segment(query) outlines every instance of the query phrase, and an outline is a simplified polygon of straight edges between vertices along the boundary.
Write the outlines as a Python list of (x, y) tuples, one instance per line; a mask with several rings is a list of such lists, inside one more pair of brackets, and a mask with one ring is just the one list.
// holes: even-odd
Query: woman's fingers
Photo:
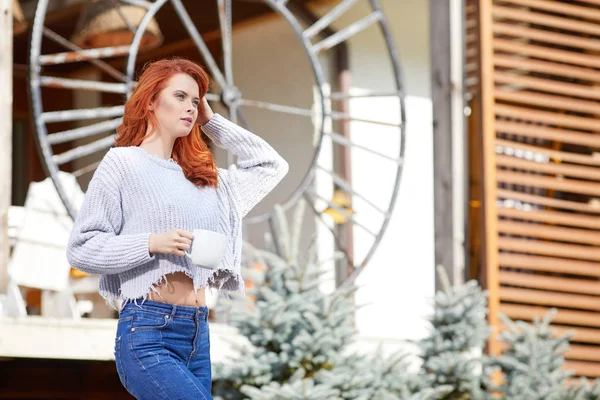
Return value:
[(187, 250), (191, 247), (190, 244), (182, 242), (177, 242), (175, 245), (175, 247), (179, 250)]
[(177, 242), (182, 243), (184, 243), (190, 245), (192, 244), (192, 240), (188, 239), (189, 238), (180, 237), (177, 241)]
[(179, 235), (180, 237), (189, 239), (190, 240), (194, 239), (193, 238), (193, 234), (191, 232), (180, 229), (177, 229), (176, 231)]

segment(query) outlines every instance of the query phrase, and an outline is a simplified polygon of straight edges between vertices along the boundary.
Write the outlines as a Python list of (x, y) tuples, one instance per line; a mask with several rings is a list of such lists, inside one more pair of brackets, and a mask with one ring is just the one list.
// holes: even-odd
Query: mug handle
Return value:
[[(191, 261), (191, 256), (189, 252), (187, 251), (189, 250), (184, 250), (184, 252), (185, 256), (187, 256)], [(193, 244), (193, 241), (192, 242)], [(191, 250), (191, 247), (190, 248)]]
[(189, 253), (186, 251), (184, 251), (186, 257), (187, 256), (191, 261), (191, 257), (190, 253)]

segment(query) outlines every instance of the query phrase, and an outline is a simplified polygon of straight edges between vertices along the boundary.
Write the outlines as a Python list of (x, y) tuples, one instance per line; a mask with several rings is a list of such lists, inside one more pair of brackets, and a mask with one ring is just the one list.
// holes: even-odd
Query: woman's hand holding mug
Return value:
[(180, 229), (176, 229), (171, 231), (158, 234), (151, 234), (149, 240), (149, 253), (157, 253), (172, 254), (180, 256), (184, 256), (186, 254), (186, 250), (190, 249), (193, 238), (193, 233)]

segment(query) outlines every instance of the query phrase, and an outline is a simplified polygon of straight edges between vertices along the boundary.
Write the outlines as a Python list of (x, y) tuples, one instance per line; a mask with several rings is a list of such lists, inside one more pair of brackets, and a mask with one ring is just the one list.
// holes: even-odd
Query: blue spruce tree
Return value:
[(494, 370), (502, 372), (502, 382), (498, 385), (489, 384), (488, 392), (500, 393), (503, 399), (518, 400), (551, 400), (600, 399), (600, 381), (596, 380), (592, 386), (586, 379), (582, 379), (578, 385), (569, 386), (566, 381), (572, 376), (572, 372), (564, 368), (565, 360), (564, 355), (569, 347), (570, 333), (557, 337), (554, 330), (549, 324), (558, 310), (552, 308), (543, 319), (535, 317), (532, 325), (522, 321), (513, 321), (504, 315), (500, 315), (501, 320), (507, 328), (501, 332), (499, 337), (507, 347), (499, 357), (490, 358), (485, 367), (489, 377)]
[(230, 363), (215, 365), (213, 386), (216, 397), (225, 400), (250, 399), (313, 399), (416, 400), (428, 397), (411, 397), (420, 386), (417, 375), (407, 373), (407, 362), (401, 354), (389, 359), (376, 355), (371, 359), (349, 353), (348, 346), (355, 340), (356, 333), (351, 323), (352, 317), (357, 308), (352, 301), (356, 286), (350, 285), (327, 294), (319, 290), (323, 273), (320, 268), (314, 240), (305, 252), (299, 251), (301, 225), (305, 204), (300, 202), (289, 225), (281, 208), (276, 206), (278, 237), (267, 239), (267, 250), (259, 250), (249, 245), (245, 246), (245, 265), (262, 265), (260, 270), (248, 268), (245, 273), (255, 284), (249, 291), (246, 300), (233, 298), (227, 305), (230, 322), (251, 344), (239, 349), (239, 356)]
[(598, 379), (594, 380), (593, 383), (590, 383), (587, 378), (581, 378), (578, 383), (567, 388), (564, 398), (566, 400), (600, 400), (600, 380)]
[(431, 327), (430, 334), (420, 341), (423, 362), (421, 370), (422, 383), (423, 387), (447, 389), (447, 393), (438, 398), (443, 400), (482, 399), (487, 398), (482, 389), (482, 380), (481, 369), (483, 348), (488, 339), (490, 331), (487, 321), (487, 293), (481, 289), (477, 282), (472, 280), (460, 285), (451, 286), (444, 269), (440, 267), (437, 272), (443, 284), (443, 290), (438, 291), (434, 298), (434, 308), (433, 313), (429, 320)]
[(564, 399), (564, 392), (567, 378), (571, 375), (564, 368), (564, 353), (568, 348), (569, 336), (553, 337), (554, 330), (550, 328), (549, 324), (556, 311), (555, 308), (542, 319), (536, 318), (533, 325), (520, 321), (514, 322), (505, 316), (500, 314), (501, 321), (508, 327), (500, 333), (499, 339), (509, 345), (501, 356), (492, 359), (490, 365), (499, 368), (504, 378), (502, 383), (493, 389), (503, 394), (505, 398), (519, 400), (555, 400)]

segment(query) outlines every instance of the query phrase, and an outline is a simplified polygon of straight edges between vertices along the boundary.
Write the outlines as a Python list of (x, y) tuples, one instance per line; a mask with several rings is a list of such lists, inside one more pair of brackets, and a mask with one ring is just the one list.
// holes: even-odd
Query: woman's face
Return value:
[(155, 102), (150, 105), (150, 109), (154, 114), (158, 122), (157, 130), (159, 134), (166, 134), (171, 136), (175, 139), (179, 137), (187, 136), (190, 132), (197, 119), (199, 105), (201, 101), (199, 97), (199, 88), (195, 80), (187, 74), (179, 73), (169, 79), (166, 86), (159, 94)]

